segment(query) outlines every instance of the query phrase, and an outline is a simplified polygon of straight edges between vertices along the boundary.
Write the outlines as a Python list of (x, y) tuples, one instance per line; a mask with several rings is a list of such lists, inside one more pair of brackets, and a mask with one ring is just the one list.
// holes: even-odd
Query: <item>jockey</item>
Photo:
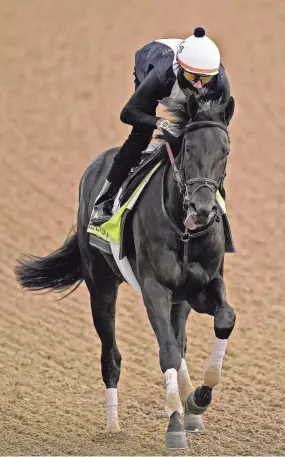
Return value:
[(121, 112), (120, 118), (122, 122), (134, 126), (128, 138), (115, 156), (114, 161), (106, 180), (97, 198), (91, 215), (90, 224), (96, 226), (106, 222), (112, 215), (113, 198), (132, 168), (140, 162), (141, 152), (147, 148), (155, 129), (162, 129), (171, 131), (171, 122), (165, 119), (156, 116), (156, 109), (159, 103), (171, 108), (171, 101), (186, 101), (186, 91), (188, 98), (191, 93), (202, 95), (204, 100), (217, 100), (221, 98), (222, 103), (227, 101), (230, 96), (230, 86), (223, 67), (220, 62), (220, 53), (218, 47), (210, 38), (206, 36), (203, 28), (199, 27), (194, 30), (194, 34), (186, 39), (162, 39), (154, 41), (146, 45), (135, 54), (135, 92)]

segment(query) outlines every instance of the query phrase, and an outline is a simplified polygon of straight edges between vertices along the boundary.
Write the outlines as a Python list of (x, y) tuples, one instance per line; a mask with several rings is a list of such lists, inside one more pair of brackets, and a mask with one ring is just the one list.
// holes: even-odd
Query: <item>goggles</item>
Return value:
[(184, 70), (183, 73), (183, 75), (187, 81), (196, 82), (200, 80), (202, 83), (203, 84), (207, 84), (213, 77), (213, 75), (208, 75), (196, 74), (188, 72)]

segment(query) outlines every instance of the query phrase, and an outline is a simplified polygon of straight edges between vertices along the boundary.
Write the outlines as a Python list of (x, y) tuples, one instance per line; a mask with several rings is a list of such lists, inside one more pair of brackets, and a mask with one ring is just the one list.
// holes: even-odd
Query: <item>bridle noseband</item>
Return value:
[[(185, 189), (185, 193), (183, 197), (183, 206), (185, 210), (191, 203), (196, 192), (198, 192), (201, 188), (205, 187), (209, 188), (212, 193), (215, 194), (219, 186), (219, 185), (215, 180), (208, 178), (204, 178), (200, 177), (202, 178), (193, 178), (186, 181)], [(200, 183), (199, 187), (198, 185), (189, 195), (189, 186), (196, 183)]]

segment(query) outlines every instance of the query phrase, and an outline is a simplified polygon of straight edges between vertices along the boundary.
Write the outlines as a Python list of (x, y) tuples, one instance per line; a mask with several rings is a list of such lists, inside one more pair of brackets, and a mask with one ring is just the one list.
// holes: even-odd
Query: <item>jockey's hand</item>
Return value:
[(180, 133), (175, 124), (164, 118), (162, 118), (158, 120), (156, 124), (158, 130), (162, 132), (166, 131), (172, 135), (172, 136), (177, 137), (181, 134)]

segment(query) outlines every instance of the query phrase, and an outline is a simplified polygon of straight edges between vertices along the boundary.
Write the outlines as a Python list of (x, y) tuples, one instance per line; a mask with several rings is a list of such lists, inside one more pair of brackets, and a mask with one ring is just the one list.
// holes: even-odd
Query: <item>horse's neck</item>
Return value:
[(166, 178), (165, 188), (166, 192), (165, 199), (165, 205), (167, 209), (168, 213), (177, 224), (179, 227), (183, 227), (183, 209), (182, 200), (178, 188), (177, 182), (174, 180), (172, 167), (169, 167)]

